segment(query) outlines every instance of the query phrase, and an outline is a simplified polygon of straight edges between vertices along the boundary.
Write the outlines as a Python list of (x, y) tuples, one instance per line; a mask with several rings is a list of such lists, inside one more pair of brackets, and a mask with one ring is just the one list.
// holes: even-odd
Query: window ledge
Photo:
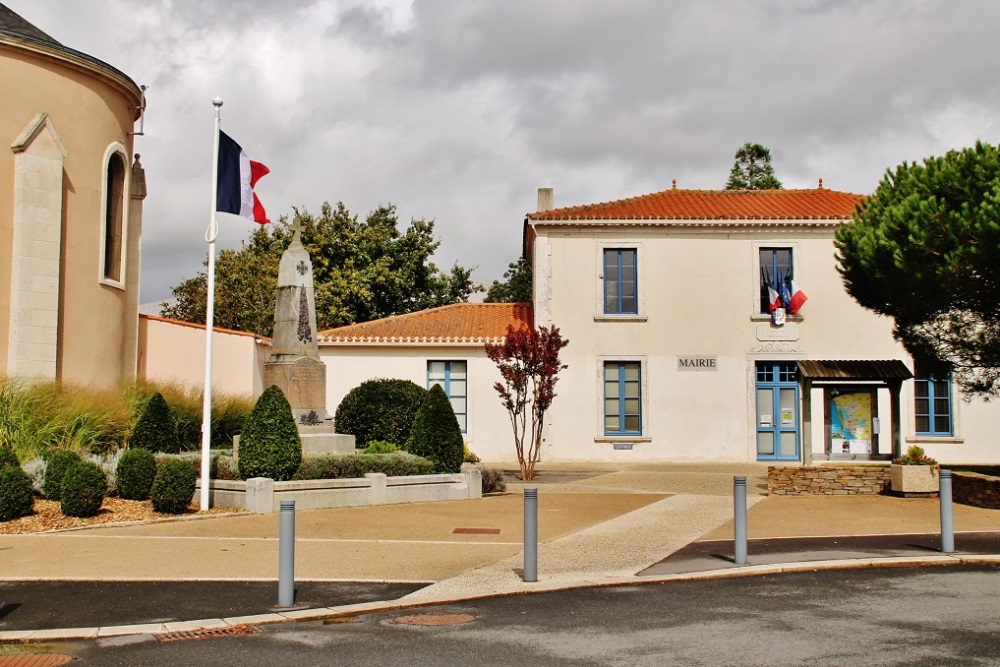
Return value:
[(651, 436), (626, 436), (597, 436), (593, 439), (595, 443), (630, 443), (651, 442), (652, 438)]
[(637, 315), (633, 314), (632, 315), (626, 314), (616, 314), (614, 315), (594, 315), (594, 321), (597, 322), (603, 321), (620, 322), (646, 322), (648, 318), (642, 314)]
[(109, 278), (101, 278), (99, 282), (102, 285), (121, 290), (125, 290), (126, 288), (125, 284), (119, 281)]
[[(771, 318), (770, 315), (759, 314), (751, 316), (751, 322), (770, 322)], [(785, 322), (794, 322), (796, 323), (804, 321), (804, 316), (800, 315), (786, 315)]]
[(953, 436), (948, 436), (918, 435), (916, 436), (909, 436), (904, 439), (908, 443), (920, 443), (943, 444), (964, 444), (965, 440), (964, 438)]

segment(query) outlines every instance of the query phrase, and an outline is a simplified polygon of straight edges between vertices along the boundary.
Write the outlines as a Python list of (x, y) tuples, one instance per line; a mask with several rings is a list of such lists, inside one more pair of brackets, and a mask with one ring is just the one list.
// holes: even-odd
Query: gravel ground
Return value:
[[(33, 533), (116, 523), (173, 519), (179, 516), (191, 516), (200, 513), (196, 505), (190, 505), (182, 515), (160, 513), (153, 510), (151, 502), (125, 500), (115, 497), (109, 497), (104, 500), (101, 508), (96, 516), (87, 518), (66, 517), (62, 514), (58, 502), (41, 499), (35, 499), (33, 514), (14, 520), (0, 523), (0, 534)], [(203, 514), (229, 514), (240, 512), (232, 508), (211, 508)]]

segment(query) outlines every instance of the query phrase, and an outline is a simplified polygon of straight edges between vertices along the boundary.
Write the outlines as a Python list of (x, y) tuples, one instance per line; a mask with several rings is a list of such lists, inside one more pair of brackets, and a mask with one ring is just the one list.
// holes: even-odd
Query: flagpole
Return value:
[(211, 179), (212, 183), (211, 212), (209, 225), (204, 238), (208, 244), (206, 325), (205, 374), (203, 394), (203, 406), (200, 509), (204, 511), (210, 508), (211, 412), (212, 348), (214, 317), (215, 261), (215, 242), (218, 231), (217, 217), (218, 163), (220, 120), (220, 110), (224, 100), (217, 96), (212, 102), (214, 109), (214, 128)]

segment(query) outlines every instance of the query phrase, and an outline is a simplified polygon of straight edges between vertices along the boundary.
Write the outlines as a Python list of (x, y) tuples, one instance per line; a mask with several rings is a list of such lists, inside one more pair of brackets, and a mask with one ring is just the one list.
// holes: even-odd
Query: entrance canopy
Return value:
[(899, 457), (901, 448), (900, 393), (902, 382), (913, 377), (911, 372), (901, 360), (801, 360), (797, 361), (802, 389), (804, 425), (803, 464), (812, 465), (811, 427), (811, 387), (851, 384), (880, 386), (889, 388), (891, 404), (891, 435), (892, 457)]

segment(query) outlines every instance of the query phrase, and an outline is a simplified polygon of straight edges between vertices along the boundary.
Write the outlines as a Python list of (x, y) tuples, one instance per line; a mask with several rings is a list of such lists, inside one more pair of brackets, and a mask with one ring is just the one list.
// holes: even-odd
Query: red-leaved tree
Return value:
[[(563, 339), (557, 327), (539, 327), (538, 330), (508, 326), (504, 341), (496, 344), (485, 344), (486, 355), (498, 366), (503, 381), (494, 384), (508, 413), (513, 430), (517, 456), (523, 481), (532, 479), (535, 466), (539, 459), (543, 418), (556, 395), (554, 391), (558, 373), (568, 366), (560, 363), (559, 352), (570, 342)], [(528, 428), (530, 410), (530, 433)]]

